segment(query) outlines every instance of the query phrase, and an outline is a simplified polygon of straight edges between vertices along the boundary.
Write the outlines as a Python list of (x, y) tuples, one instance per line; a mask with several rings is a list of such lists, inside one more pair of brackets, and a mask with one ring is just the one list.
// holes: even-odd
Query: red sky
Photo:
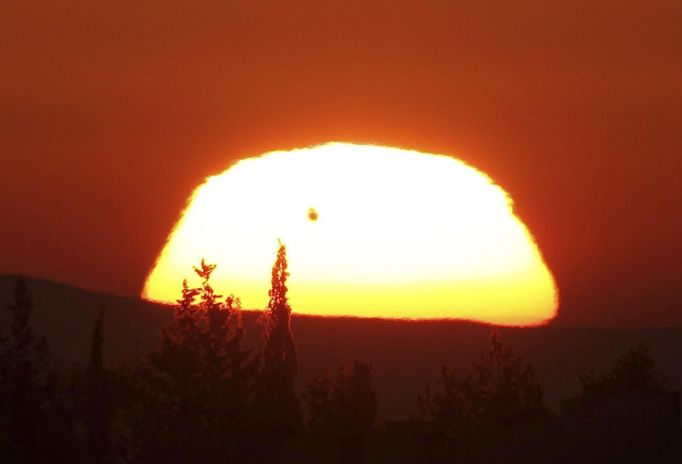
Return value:
[(533, 232), (561, 288), (562, 306), (558, 324), (641, 327), (682, 324), (682, 26), (682, 7), (677, 1), (380, 1), (183, 2), (179, 1), (6, 1), (0, 10), (0, 272), (21, 272), (97, 290), (135, 295), (193, 188), (207, 176), (222, 171), (238, 158), (273, 149), (301, 146), (333, 140), (376, 143), (454, 154), (490, 175), (514, 197), (517, 212)]

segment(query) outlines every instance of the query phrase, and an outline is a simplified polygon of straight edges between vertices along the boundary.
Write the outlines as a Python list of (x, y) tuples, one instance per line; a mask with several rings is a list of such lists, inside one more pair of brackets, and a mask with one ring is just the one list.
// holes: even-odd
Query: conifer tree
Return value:
[(202, 260), (200, 267), (194, 269), (201, 280), (199, 309), (203, 319), (202, 332), (203, 406), (207, 412), (206, 419), (207, 437), (211, 437), (211, 441), (207, 445), (207, 452), (221, 462), (243, 462), (247, 451), (248, 435), (253, 429), (250, 409), (254, 390), (256, 363), (251, 357), (251, 351), (242, 347), (245, 335), (241, 317), (241, 304), (239, 298), (230, 295), (221, 302), (222, 296), (215, 293), (209, 282), (211, 274), (217, 266), (207, 264)]
[(431, 427), (431, 437), (446, 445), (450, 454), (454, 449), (459, 453), (469, 453), (474, 447), (474, 443), (480, 441), (481, 436), (496, 429), (505, 429), (544, 418), (548, 415), (543, 399), (543, 393), (530, 363), (526, 363), (513, 349), (502, 342), (499, 332), (493, 331), (490, 336), (488, 348), (482, 352), (480, 360), (474, 363), (472, 372), (464, 377), (458, 377), (455, 371), (442, 367), (440, 378), (434, 387), (426, 386), (418, 393), (418, 405), (421, 416)]
[(291, 327), (291, 308), (288, 302), (286, 281), (289, 275), (287, 269), (286, 246), (280, 242), (275, 263), (272, 268), (268, 307), (263, 317), (263, 322), (265, 329), (265, 346), (263, 354), (263, 371), (278, 372), (286, 376), (287, 380), (293, 385), (293, 380), (297, 372), (297, 354)]
[(255, 366), (248, 351), (242, 347), (244, 333), (241, 324), (239, 300), (231, 295), (223, 302), (221, 296), (215, 293), (209, 282), (211, 274), (216, 266), (203, 262), (193, 270), (202, 278), (201, 287), (193, 288), (183, 281), (182, 296), (175, 309), (175, 320), (162, 334), (159, 344), (146, 358), (135, 374), (134, 389), (137, 400), (129, 409), (131, 425), (130, 452), (134, 460), (184, 463), (189, 462), (242, 462), (248, 440), (246, 434), (254, 382)]
[(25, 279), (18, 277), (16, 283), (12, 301), (7, 304), (10, 314), (10, 330), (1, 353), (0, 384), (0, 462), (63, 463), (72, 463), (75, 458), (75, 442), (73, 414), (64, 401), (63, 392), (57, 376), (48, 370), (48, 350), (46, 340), (35, 335), (31, 320), (33, 304)]
[(36, 337), (30, 319), (33, 303), (25, 281), (22, 277), (18, 277), (16, 283), (12, 302), (7, 304), (11, 317), (9, 335), (3, 342), (2, 365), (2, 376), (0, 380), (2, 393), (1, 403), (0, 434), (5, 442), (2, 451), (8, 462), (40, 462), (44, 457), (40, 455), (41, 439), (42, 415), (46, 406), (48, 374), (48, 351), (45, 339)]
[(140, 364), (131, 371), (129, 385), (129, 400), (125, 407), (128, 420), (127, 435), (128, 460), (135, 462), (161, 462), (176, 463), (189, 462), (198, 457), (199, 446), (196, 442), (199, 437), (197, 431), (201, 422), (198, 407), (199, 389), (201, 385), (200, 366), (198, 309), (194, 303), (200, 290), (190, 287), (185, 280), (182, 287), (182, 297), (178, 300), (173, 321), (162, 333), (158, 345), (140, 360)]
[(103, 323), (106, 309), (102, 308), (94, 324), (89, 361), (85, 373), (82, 417), (84, 433), (84, 449), (86, 462), (97, 464), (113, 463), (112, 436), (113, 418), (115, 407), (113, 393), (113, 377), (110, 371), (106, 368), (103, 357)]
[(367, 437), (376, 417), (378, 404), (376, 392), (372, 384), (370, 364), (355, 361), (352, 365), (341, 367), (335, 377), (326, 374), (311, 381), (308, 385), (304, 399), (309, 412), (308, 428), (312, 434), (333, 446), (336, 450), (340, 462), (346, 464), (355, 464), (361, 462)]
[(264, 330), (264, 346), (261, 358), (261, 367), (259, 373), (255, 408), (257, 416), (261, 421), (260, 427), (264, 430), (267, 449), (265, 453), (270, 455), (270, 459), (275, 459), (284, 441), (295, 433), (300, 425), (299, 403), (294, 391), (294, 379), (298, 369), (296, 348), (291, 328), (291, 308), (288, 302), (286, 281), (289, 274), (287, 268), (286, 247), (280, 241), (276, 259), (271, 272), (271, 288), (269, 292), (269, 304), (261, 319)]
[(656, 371), (654, 360), (645, 344), (631, 349), (626, 353), (618, 357), (611, 371), (600, 377), (596, 376), (593, 371), (587, 371), (579, 376), (584, 395), (604, 396), (622, 394), (634, 394), (645, 395), (661, 393), (665, 391), (665, 379)]
[(498, 331), (494, 330), (491, 334), (487, 351), (482, 352), (480, 361), (473, 365), (474, 369), (467, 382), (473, 410), (472, 414), (481, 422), (487, 422), (496, 426), (512, 426), (547, 416), (547, 410), (543, 400), (543, 391), (536, 378), (534, 370), (531, 364), (526, 362), (516, 353), (512, 347), (504, 344)]
[[(7, 399), (9, 392), (9, 366), (7, 356), (7, 346), (8, 340), (4, 333), (3, 328), (0, 324), (0, 411), (4, 411), (5, 407), (4, 403)], [(3, 437), (0, 435), (0, 449), (4, 449), (3, 442)], [(0, 420), (2, 420), (1, 416)]]
[(3, 327), (0, 325), (0, 458), (5, 458), (8, 454), (10, 437), (8, 432), (9, 422), (9, 413), (8, 409), (10, 388), (10, 380), (9, 376), (10, 372), (7, 346), (8, 344), (8, 339), (4, 334)]
[(418, 437), (430, 441), (434, 439), (443, 443), (450, 450), (460, 450), (472, 426), (472, 407), (470, 399), (470, 392), (466, 378), (460, 378), (455, 371), (443, 366), (440, 372), (439, 378), (434, 386), (427, 385), (417, 394), (417, 403), (419, 414), (430, 426), (430, 436)]

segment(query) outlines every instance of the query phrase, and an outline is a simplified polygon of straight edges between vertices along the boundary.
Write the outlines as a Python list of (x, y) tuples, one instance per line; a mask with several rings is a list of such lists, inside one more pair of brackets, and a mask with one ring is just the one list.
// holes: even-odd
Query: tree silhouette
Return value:
[(240, 300), (232, 295), (228, 296), (223, 303), (219, 301), (222, 296), (215, 293), (209, 282), (211, 274), (216, 266), (207, 264), (202, 260), (200, 267), (194, 269), (197, 275), (202, 278), (199, 309), (203, 318), (201, 343), (203, 376), (203, 406), (207, 412), (205, 427), (210, 431), (207, 435), (211, 440), (205, 446), (212, 460), (223, 462), (243, 462), (248, 451), (246, 442), (252, 438), (250, 434), (252, 427), (251, 406), (255, 385), (255, 374), (257, 366), (248, 349), (242, 348), (245, 333), (242, 325)]
[(668, 454), (676, 449), (679, 454), (679, 393), (667, 391), (664, 380), (656, 370), (652, 356), (645, 345), (640, 345), (617, 358), (611, 370), (600, 376), (595, 375), (593, 371), (588, 371), (579, 376), (582, 388), (582, 395), (566, 400), (562, 405), (562, 420), (571, 431), (570, 449), (572, 453), (570, 460), (576, 462), (596, 462), (595, 456), (602, 462), (669, 462)]
[(286, 246), (280, 242), (275, 263), (272, 268), (271, 285), (269, 292), (269, 304), (262, 320), (265, 330), (265, 345), (263, 353), (263, 371), (275, 373), (284, 377), (293, 385), (293, 379), (297, 371), (297, 358), (296, 349), (291, 329), (291, 308), (288, 302), (286, 281), (289, 275), (287, 269)]
[(199, 409), (199, 390), (201, 386), (199, 315), (194, 302), (199, 291), (188, 287), (187, 281), (183, 282), (182, 297), (176, 308), (174, 321), (162, 334), (158, 347), (148, 355), (136, 372), (135, 382), (137, 402), (133, 411), (133, 457), (141, 462), (165, 461), (170, 462), (188, 462), (199, 455), (199, 445), (197, 441), (200, 437), (201, 413)]
[(502, 342), (499, 332), (493, 331), (490, 336), (488, 348), (482, 353), (479, 361), (474, 363), (472, 372), (465, 377), (458, 378), (455, 372), (443, 367), (435, 387), (425, 386), (418, 395), (418, 406), (421, 416), (430, 424), (432, 437), (446, 444), (449, 449), (455, 449), (466, 452), (481, 436), (494, 430), (514, 427), (547, 417), (548, 411), (543, 401), (543, 392), (535, 376), (532, 366), (515, 353), (513, 349)]
[(291, 308), (288, 302), (286, 281), (288, 276), (287, 268), (286, 247), (280, 242), (275, 262), (272, 269), (269, 304), (260, 321), (264, 329), (264, 346), (261, 358), (261, 367), (259, 373), (255, 408), (264, 435), (263, 439), (264, 453), (272, 459), (279, 454), (283, 442), (294, 434), (300, 424), (299, 404), (294, 391), (294, 379), (298, 369), (296, 348), (291, 328)]
[(336, 376), (332, 377), (326, 374), (315, 379), (309, 383), (304, 397), (309, 413), (308, 428), (313, 435), (336, 447), (340, 463), (356, 464), (362, 461), (366, 439), (376, 417), (378, 405), (377, 395), (372, 383), (371, 373), (372, 365), (356, 361), (351, 365), (340, 368)]
[(185, 463), (190, 462), (241, 462), (246, 442), (255, 367), (248, 350), (242, 349), (243, 333), (238, 300), (230, 295), (223, 303), (208, 282), (215, 267), (202, 261), (201, 265), (193, 270), (202, 278), (202, 287), (192, 288), (183, 281), (182, 295), (175, 310), (175, 320), (162, 334), (159, 344), (134, 372), (133, 385), (136, 401), (129, 407), (130, 423), (130, 453), (134, 459), (143, 462)]
[(94, 464), (104, 464), (114, 462), (114, 457), (112, 446), (112, 433), (115, 408), (115, 402), (113, 388), (113, 374), (106, 368), (103, 357), (103, 323), (106, 309), (102, 308), (94, 324), (89, 360), (85, 373), (82, 410), (81, 417), (84, 434), (84, 443), (85, 461)]
[(434, 387), (427, 385), (417, 394), (417, 404), (420, 415), (429, 423), (430, 427), (431, 438), (440, 441), (449, 449), (460, 449), (465, 440), (465, 436), (469, 434), (474, 420), (472, 416), (473, 409), (471, 399), (470, 386), (466, 378), (459, 378), (455, 371), (442, 366), (439, 378)]
[(523, 361), (521, 357), (514, 352), (513, 348), (504, 344), (498, 331), (493, 331), (491, 335), (488, 350), (481, 355), (481, 360), (474, 364), (474, 372), (469, 378), (470, 387), (474, 409), (473, 414), (481, 420), (490, 422), (500, 426), (511, 426), (541, 418), (546, 416), (547, 410), (543, 400), (543, 391), (536, 378), (532, 365)]
[(42, 416), (46, 406), (48, 379), (48, 351), (45, 339), (36, 337), (30, 319), (33, 304), (24, 277), (17, 277), (12, 301), (6, 305), (11, 314), (10, 332), (3, 344), (2, 363), (0, 383), (1, 401), (0, 435), (5, 442), (0, 453), (4, 452), (8, 462), (38, 462), (44, 458), (40, 455)]
[(612, 370), (601, 377), (597, 377), (592, 371), (585, 372), (579, 377), (584, 395), (591, 395), (636, 394), (655, 394), (665, 391), (665, 381), (656, 371), (653, 359), (647, 346), (641, 345), (632, 349), (617, 359)]
[(5, 337), (0, 355), (0, 455), (0, 462), (71, 463), (76, 460), (76, 442), (74, 428), (73, 412), (67, 403), (62, 386), (57, 376), (48, 370), (48, 349), (45, 339), (35, 335), (31, 321), (33, 303), (24, 277), (17, 277), (12, 301), (6, 305), (11, 317), (9, 335)]
[(0, 415), (0, 441), (0, 449), (6, 449), (5, 441), (7, 438), (4, 434), (6, 425), (5, 423), (7, 419), (5, 413), (6, 407), (5, 403), (8, 399), (9, 391), (9, 363), (7, 349), (8, 339), (4, 334), (3, 327), (0, 325)]

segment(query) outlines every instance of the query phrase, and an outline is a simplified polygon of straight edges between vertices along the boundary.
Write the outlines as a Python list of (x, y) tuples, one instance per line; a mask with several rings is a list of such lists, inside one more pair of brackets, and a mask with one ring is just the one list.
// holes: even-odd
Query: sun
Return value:
[(196, 189), (146, 280), (143, 297), (164, 302), (175, 302), (183, 278), (190, 277), (192, 266), (203, 258), (219, 265), (212, 277), (215, 289), (239, 295), (246, 309), (259, 309), (267, 306), (271, 267), (279, 239), (287, 245), (290, 275), (289, 284), (290, 301), (295, 313), (317, 315), (423, 319), (466, 319), (506, 325), (537, 325), (555, 317), (559, 302), (555, 282), (527, 228), (514, 213), (511, 198), (487, 176), (454, 157), (379, 146), (333, 143), (288, 151), (278, 151), (239, 161), (221, 174), (209, 178)]

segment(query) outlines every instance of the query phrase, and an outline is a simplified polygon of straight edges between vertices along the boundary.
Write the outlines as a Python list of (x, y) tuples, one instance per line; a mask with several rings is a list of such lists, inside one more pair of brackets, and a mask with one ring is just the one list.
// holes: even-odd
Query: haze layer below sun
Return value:
[(511, 198), (485, 174), (450, 156), (438, 155), (378, 146), (332, 143), (321, 146), (274, 152), (241, 161), (197, 187), (149, 275), (143, 291), (144, 298), (166, 302), (176, 302), (183, 279), (193, 280), (192, 267), (203, 258), (218, 265), (212, 277), (213, 287), (221, 293), (239, 295), (245, 309), (259, 309), (267, 306), (272, 264), (280, 240), (286, 245), (289, 268), (288, 297), (295, 313), (316, 315), (424, 319), (467, 319), (498, 324), (539, 325), (555, 316), (559, 302), (555, 282), (526, 226), (514, 215)]

